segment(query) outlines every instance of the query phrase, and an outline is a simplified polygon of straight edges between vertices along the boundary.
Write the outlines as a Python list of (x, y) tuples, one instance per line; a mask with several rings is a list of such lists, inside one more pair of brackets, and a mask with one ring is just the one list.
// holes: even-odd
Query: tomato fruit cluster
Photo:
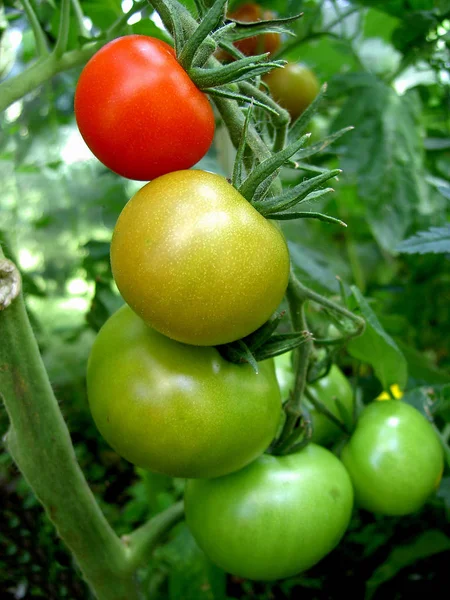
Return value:
[(443, 469), (443, 452), (439, 441), (430, 423), (413, 407), (399, 400), (373, 402), (365, 408), (359, 418), (356, 429), (342, 452), (341, 458), (352, 480), (355, 491), (355, 500), (360, 507), (373, 512), (386, 515), (405, 515), (417, 511), (439, 485)]
[(149, 180), (172, 171), (190, 168), (206, 154), (213, 140), (215, 124), (212, 108), (206, 95), (198, 89), (177, 61), (173, 48), (159, 39), (141, 35), (130, 35), (115, 39), (107, 44), (90, 59), (81, 73), (75, 95), (75, 115), (80, 132), (94, 155), (110, 169), (127, 178), (139, 180)]

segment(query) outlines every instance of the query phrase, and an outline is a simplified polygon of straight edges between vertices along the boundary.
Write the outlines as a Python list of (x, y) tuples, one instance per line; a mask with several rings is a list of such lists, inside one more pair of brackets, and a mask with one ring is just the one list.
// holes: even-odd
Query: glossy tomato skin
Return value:
[[(354, 398), (353, 391), (349, 382), (338, 366), (333, 364), (328, 374), (308, 386), (309, 392), (319, 401), (336, 417), (341, 421), (344, 421), (338, 406), (337, 399), (341, 402), (347, 414), (351, 417), (353, 413), (354, 403)], [(313, 421), (313, 433), (312, 440), (319, 444), (327, 446), (335, 442), (342, 434), (342, 430), (336, 425), (324, 414), (319, 411), (309, 400), (305, 399), (305, 404), (309, 411)]]
[(278, 228), (259, 214), (223, 177), (202, 171), (191, 170), (174, 172), (154, 180), (139, 190), (122, 211), (115, 228), (111, 246), (111, 261), (114, 278), (124, 299), (140, 317), (157, 330), (171, 338), (188, 344), (209, 346), (227, 343), (250, 334), (265, 322), (281, 302), (289, 278), (289, 256), (285, 239)]
[(353, 493), (349, 477), (339, 460), (330, 451), (311, 443), (301, 451), (283, 457), (264, 455), (243, 469), (230, 475), (212, 480), (192, 480), (187, 482), (185, 493), (185, 510), (187, 523), (197, 542), (211, 560), (226, 571), (240, 577), (258, 580), (274, 580), (294, 575), (313, 566), (337, 545), (347, 528), (352, 511)]
[(439, 484), (443, 469), (443, 452), (439, 441), (430, 423), (413, 407), (399, 400), (374, 402), (365, 407), (359, 418), (356, 428), (348, 443), (343, 449), (341, 458), (351, 477), (355, 492), (355, 500), (360, 507), (372, 512), (387, 515), (404, 515), (418, 511)]
[(274, 99), (284, 108), (289, 112), (293, 120), (297, 119), (306, 109), (319, 93), (319, 83), (313, 72), (307, 66), (297, 63), (288, 63), (282, 68), (278, 68), (273, 70), (264, 77), (264, 80), (267, 84)]
[(152, 471), (178, 477), (215, 477), (239, 469), (260, 455), (268, 446), (275, 435), (280, 415), (280, 395), (272, 361), (259, 363), (260, 371), (257, 375), (249, 365), (235, 365), (224, 360), (216, 349), (190, 346), (174, 341), (149, 328), (126, 304), (107, 321), (97, 336), (88, 362), (87, 381), (89, 403), (93, 418), (101, 434), (117, 453), (134, 464)]
[(190, 168), (206, 154), (213, 140), (215, 124), (212, 108), (206, 96), (197, 88), (177, 61), (173, 49), (163, 41), (142, 35), (130, 35), (115, 39), (103, 47), (91, 58), (82, 71), (75, 93), (75, 115), (81, 134), (94, 155), (110, 169), (127, 178), (139, 180), (149, 180), (171, 171)]
[[(267, 33), (234, 42), (234, 44), (245, 56), (254, 56), (258, 54), (268, 53), (271, 55), (277, 51), (281, 44), (281, 36), (277, 33)], [(234, 11), (228, 15), (232, 19), (243, 22), (255, 22), (263, 20), (273, 20), (276, 14), (271, 11), (264, 9), (256, 3), (244, 3)]]
[[(342, 422), (343, 418), (337, 404), (337, 399), (341, 402), (349, 417), (353, 416), (354, 402), (353, 391), (349, 382), (338, 366), (333, 363), (328, 374), (307, 387), (308, 391)], [(303, 402), (309, 413), (312, 420), (313, 430), (312, 441), (320, 445), (329, 446), (342, 436), (342, 430), (325, 415), (315, 408), (311, 401), (305, 395)], [(290, 391), (294, 388), (294, 374), (291, 359), (291, 353), (287, 353), (275, 358), (276, 371), (283, 400), (287, 399)]]

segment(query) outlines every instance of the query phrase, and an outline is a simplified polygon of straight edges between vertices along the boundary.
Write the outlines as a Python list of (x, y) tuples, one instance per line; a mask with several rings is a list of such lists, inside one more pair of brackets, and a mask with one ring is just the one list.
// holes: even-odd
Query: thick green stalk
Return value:
[(6, 446), (64, 541), (74, 555), (86, 580), (91, 586), (100, 600), (135, 600), (139, 598), (133, 579), (127, 568), (127, 549), (111, 529), (99, 508), (87, 484), (76, 460), (69, 433), (50, 385), (26, 312), (23, 300), (19, 295), (8, 308), (0, 311), (0, 390), (10, 421), (10, 428), (6, 436)]

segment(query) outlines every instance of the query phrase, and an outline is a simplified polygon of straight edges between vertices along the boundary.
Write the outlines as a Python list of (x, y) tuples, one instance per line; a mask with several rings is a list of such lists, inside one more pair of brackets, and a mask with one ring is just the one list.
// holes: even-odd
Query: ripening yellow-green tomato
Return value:
[(111, 262), (114, 278), (124, 299), (143, 320), (156, 330), (177, 341), (200, 346), (213, 346), (234, 341), (251, 333), (269, 319), (282, 300), (289, 279), (289, 254), (284, 236), (274, 223), (266, 219), (222, 176), (199, 170), (171, 172), (154, 180), (140, 189), (124, 208), (115, 227), (111, 247)]

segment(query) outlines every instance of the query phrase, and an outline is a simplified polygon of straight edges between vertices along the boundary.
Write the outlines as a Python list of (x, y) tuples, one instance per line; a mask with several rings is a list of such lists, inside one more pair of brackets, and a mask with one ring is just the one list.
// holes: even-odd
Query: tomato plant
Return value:
[(174, 341), (149, 328), (126, 304), (107, 321), (97, 336), (89, 359), (87, 376), (88, 398), (92, 414), (98, 428), (110, 445), (122, 456), (134, 464), (157, 472), (180, 477), (214, 477), (239, 469), (260, 455), (268, 446), (275, 434), (280, 415), (280, 395), (272, 361), (261, 362), (258, 375), (249, 365), (235, 365), (222, 358), (216, 349), (190, 346)]
[[(277, 51), (281, 44), (281, 37), (279, 33), (265, 33), (234, 42), (234, 44), (244, 55), (249, 56), (265, 53), (273, 54)], [(255, 22), (263, 20), (273, 20), (275, 17), (275, 13), (262, 7), (255, 3), (244, 3), (228, 15), (232, 19), (243, 22)]]
[(404, 515), (417, 511), (438, 486), (443, 472), (443, 453), (440, 442), (431, 425), (415, 408), (398, 400), (391, 400), (372, 403), (365, 408), (359, 418), (356, 429), (342, 452), (342, 460), (350, 475), (355, 491), (355, 500), (362, 508), (377, 513), (388, 515)]
[(114, 278), (125, 301), (150, 325), (165, 335), (182, 342), (199, 345), (215, 345), (233, 341), (254, 331), (266, 321), (281, 302), (289, 278), (289, 257), (285, 239), (278, 228), (259, 214), (223, 177), (206, 172), (193, 170), (174, 172), (156, 179), (139, 190), (122, 211), (114, 231), (111, 247), (111, 261)]
[(286, 456), (264, 455), (240, 471), (216, 479), (188, 481), (185, 492), (185, 507), (187, 523), (198, 543), (210, 559), (226, 571), (241, 577), (259, 580), (273, 580), (290, 576), (307, 569), (319, 561), (336, 546), (347, 528), (352, 511), (353, 495), (350, 479), (340, 461), (329, 451), (313, 443), (302, 450)]
[[(313, 427), (312, 441), (321, 445), (331, 445), (342, 433), (341, 429), (327, 416), (314, 406), (308, 396), (311, 395), (327, 409), (338, 419), (342, 421), (343, 417), (338, 405), (338, 400), (342, 405), (344, 410), (350, 418), (353, 414), (354, 400), (353, 391), (347, 379), (337, 365), (333, 364), (327, 375), (307, 386), (307, 396), (303, 398), (302, 402), (307, 409), (311, 418)], [(275, 358), (276, 372), (283, 400), (287, 398), (294, 385), (294, 376), (291, 353), (287, 353)]]
[(307, 66), (297, 63), (287, 63), (283, 68), (278, 68), (265, 75), (264, 80), (268, 86), (273, 97), (278, 103), (290, 113), (292, 119), (294, 120), (300, 116), (316, 97), (319, 91), (319, 83), (314, 73)]
[(173, 49), (161, 40), (141, 35), (130, 35), (118, 38), (107, 44), (92, 57), (81, 72), (75, 95), (75, 113), (78, 126), (85, 141), (95, 156), (109, 168), (122, 176), (139, 180), (150, 180), (168, 172), (191, 167), (205, 155), (212, 143), (214, 132), (214, 115), (206, 95), (197, 88), (177, 61)]

